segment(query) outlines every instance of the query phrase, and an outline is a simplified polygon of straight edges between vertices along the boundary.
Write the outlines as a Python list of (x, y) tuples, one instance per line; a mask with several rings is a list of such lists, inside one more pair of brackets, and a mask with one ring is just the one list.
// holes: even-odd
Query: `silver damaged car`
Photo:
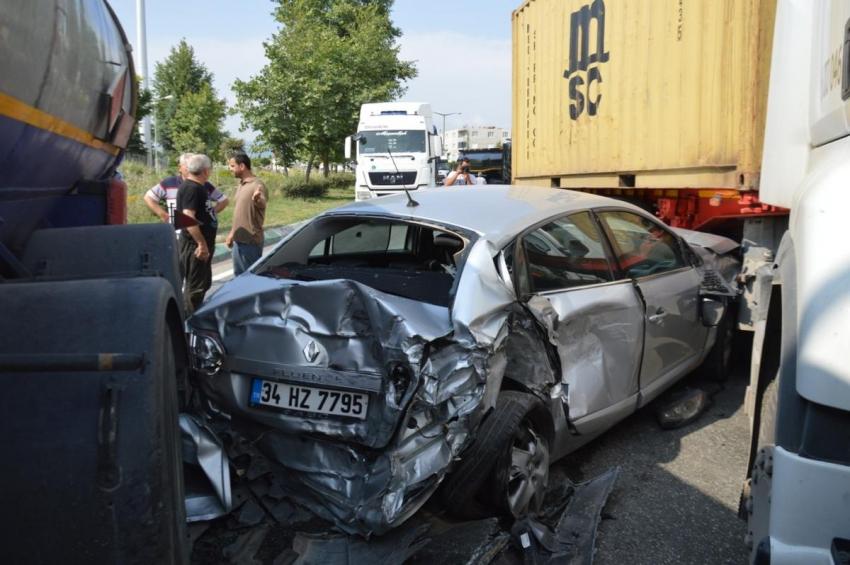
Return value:
[(416, 202), (402, 195), (356, 203), (323, 213), (296, 230), (247, 272), (220, 288), (188, 322), (197, 382), (211, 415), (224, 419), (274, 462), (290, 496), (348, 533), (381, 534), (406, 520), (435, 493), (450, 507), (522, 515), (540, 507), (551, 464), (637, 410), (701, 363), (721, 373), (728, 362), (729, 316), (724, 312), (733, 296), (728, 255), (736, 245), (723, 238), (698, 233), (693, 244), (636, 206), (576, 191), (491, 185), (416, 191)]

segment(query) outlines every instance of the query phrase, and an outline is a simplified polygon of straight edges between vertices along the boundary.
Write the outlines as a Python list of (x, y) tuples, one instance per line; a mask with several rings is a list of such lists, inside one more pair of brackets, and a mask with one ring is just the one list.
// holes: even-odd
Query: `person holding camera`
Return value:
[(463, 185), (473, 185), (477, 184), (476, 177), (470, 173), (469, 159), (466, 157), (461, 157), (458, 161), (455, 170), (450, 173), (445, 179), (444, 186)]

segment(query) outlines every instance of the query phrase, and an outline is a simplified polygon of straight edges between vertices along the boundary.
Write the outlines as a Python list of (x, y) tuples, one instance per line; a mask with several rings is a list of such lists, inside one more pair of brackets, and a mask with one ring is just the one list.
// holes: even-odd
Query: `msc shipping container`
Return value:
[(591, 190), (639, 198), (654, 206), (658, 216), (674, 225), (702, 229), (723, 218), (784, 213), (759, 203), (757, 196), (762, 150), (776, 0), (527, 0), (513, 14), (513, 179), (515, 183)]

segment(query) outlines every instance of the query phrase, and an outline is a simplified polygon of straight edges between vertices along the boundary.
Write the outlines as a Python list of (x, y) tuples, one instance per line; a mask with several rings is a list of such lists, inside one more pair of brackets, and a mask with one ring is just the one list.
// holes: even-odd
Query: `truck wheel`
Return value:
[(483, 422), (473, 443), (463, 455), (460, 464), (445, 480), (439, 495), (442, 503), (451, 514), (468, 519), (501, 514), (517, 517), (539, 508), (548, 481), (549, 463), (549, 442), (544, 433), (540, 420), (546, 412), (542, 402), (532, 394), (513, 391), (502, 391), (499, 396), (495, 409)]
[(173, 548), (172, 563), (188, 563), (185, 529), (186, 520), (182, 454), (182, 445), (178, 421), (177, 369), (173, 337), (170, 328), (166, 322), (163, 329), (162, 349), (160, 359), (161, 374), (158, 380), (162, 402), (163, 412), (160, 425), (163, 451), (163, 462), (161, 474), (163, 489), (167, 493), (166, 500), (172, 501), (171, 508), (166, 510), (168, 542), (165, 547)]
[(0, 533), (0, 543), (7, 551), (6, 562), (60, 562), (73, 555), (73, 561), (171, 564), (187, 562), (181, 446), (177, 417), (178, 408), (176, 370), (185, 365), (180, 312), (170, 283), (159, 277), (130, 277), (121, 279), (27, 282), (2, 284), (4, 316), (0, 316), (0, 375), (15, 394), (0, 396), (0, 414), (7, 437), (4, 446), (4, 460), (15, 464), (0, 465), (3, 507), (14, 508), (14, 521), (20, 527)]

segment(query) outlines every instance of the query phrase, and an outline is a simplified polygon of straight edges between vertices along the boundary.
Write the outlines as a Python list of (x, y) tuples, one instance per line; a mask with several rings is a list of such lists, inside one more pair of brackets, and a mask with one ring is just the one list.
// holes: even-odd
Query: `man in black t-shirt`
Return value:
[(184, 293), (187, 315), (191, 314), (202, 304), (204, 297), (212, 282), (211, 255), (215, 245), (216, 228), (207, 206), (209, 194), (204, 185), (209, 178), (212, 165), (210, 159), (205, 155), (195, 154), (188, 159), (186, 168), (187, 172), (185, 180), (178, 189), (176, 199), (176, 210), (193, 219), (197, 224), (188, 226), (182, 232), (180, 238), (180, 263), (184, 284)]

